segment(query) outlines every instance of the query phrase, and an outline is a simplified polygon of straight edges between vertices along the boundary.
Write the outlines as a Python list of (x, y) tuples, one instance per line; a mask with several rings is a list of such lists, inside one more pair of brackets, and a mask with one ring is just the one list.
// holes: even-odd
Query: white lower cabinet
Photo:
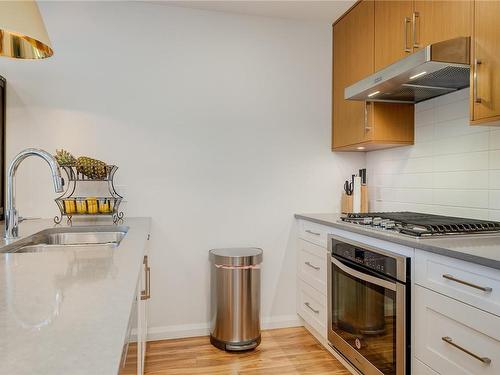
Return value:
[(326, 249), (303, 240), (299, 240), (298, 271), (299, 278), (312, 286), (320, 292), (326, 295), (326, 289), (327, 271), (326, 267), (327, 263), (327, 253)]
[[(500, 318), (494, 315), (420, 286), (416, 285), (414, 289), (415, 323), (415, 357), (436, 372), (442, 375), (500, 375)], [(418, 371), (413, 375), (430, 374), (435, 374), (421, 366), (415, 366)]]
[[(149, 260), (146, 254), (143, 260), (142, 270), (137, 283), (136, 295), (129, 320), (129, 325), (127, 337), (128, 339), (124, 346), (119, 374), (122, 375), (144, 375), (144, 365), (147, 343), (147, 326), (148, 300), (150, 297), (150, 273)], [(132, 347), (131, 342), (135, 342), (136, 348), (136, 358), (133, 358), (134, 351), (131, 350)], [(136, 331), (135, 340), (133, 339), (132, 331)]]
[(327, 319), (326, 296), (318, 291), (302, 280), (299, 280), (298, 310), (298, 314), (312, 327), (323, 337), (327, 338)]
[(298, 251), (297, 284), (298, 291), (297, 298), (297, 312), (309, 326), (313, 328), (325, 341), (327, 337), (327, 299), (326, 295), (327, 291), (327, 249), (326, 240), (328, 235), (324, 227), (318, 224), (301, 221), (299, 227)]
[(303, 220), (299, 221), (299, 237), (307, 241), (315, 244), (324, 248), (327, 248), (328, 228), (322, 225), (315, 223)]
[(417, 359), (414, 359), (414, 364), (412, 375), (439, 375), (439, 374)]
[(150, 295), (150, 271), (148, 254), (144, 258), (140, 281), (141, 287), (140, 295), (137, 297), (140, 301), (138, 308), (137, 321), (137, 367), (138, 375), (142, 375), (144, 372), (144, 365), (147, 346), (147, 330), (148, 302)]
[(468, 304), (496, 315), (500, 316), (500, 271), (495, 269), (490, 268), (464, 261), (447, 257), (424, 251), (417, 250), (415, 256), (415, 283)]

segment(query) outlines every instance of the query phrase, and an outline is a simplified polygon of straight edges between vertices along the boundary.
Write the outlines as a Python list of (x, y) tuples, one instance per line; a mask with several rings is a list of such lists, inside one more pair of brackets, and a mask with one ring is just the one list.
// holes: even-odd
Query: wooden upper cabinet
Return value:
[(458, 37), (468, 36), (472, 36), (472, 28), (473, 6), (472, 0), (461, 0), (457, 1), (443, 0), (414, 0), (414, 12), (412, 17), (412, 21), (414, 29), (412, 36), (414, 49), (418, 49), (434, 43)]
[(363, 1), (355, 7), (338, 22), (334, 25), (333, 32), (333, 122), (333, 148), (354, 144), (364, 141), (366, 136), (365, 125), (365, 103), (356, 101), (348, 101), (344, 99), (344, 88), (369, 75), (374, 71), (373, 64), (374, 45), (373, 41), (374, 25), (374, 1)]
[(374, 61), (375, 57), (374, 38), (375, 2), (370, 0), (360, 2), (338, 21), (333, 28), (333, 89), (332, 122), (332, 149), (350, 151), (380, 149), (413, 143), (414, 105), (403, 104), (379, 103), (368, 103), (357, 101), (344, 100), (344, 93), (345, 88), (375, 72)]
[(494, 125), (500, 124), (500, 28), (499, 24), (500, 6), (500, 1), (475, 1), (475, 17), (473, 37), (473, 52), (471, 90), (471, 124), (481, 124), (487, 122), (493, 122)]
[(472, 0), (462, 0), (456, 1), (436, 0), (392, 1), (391, 0), (375, 1), (375, 70), (380, 70), (421, 48), (434, 43), (463, 36), (472, 36), (472, 16), (473, 5)]
[(413, 1), (384, 1), (375, 1), (375, 72), (406, 56), (413, 52), (412, 27)]

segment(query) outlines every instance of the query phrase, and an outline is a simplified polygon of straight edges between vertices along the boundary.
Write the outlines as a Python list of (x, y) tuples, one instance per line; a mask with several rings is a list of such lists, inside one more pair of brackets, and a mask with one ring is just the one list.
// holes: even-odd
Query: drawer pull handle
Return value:
[(442, 337), (442, 340), (447, 343), (456, 348), (469, 355), (485, 364), (489, 365), (491, 363), (491, 359), (487, 357), (482, 357), (460, 346), (453, 342), (452, 338), (445, 336), (447, 337)]
[(413, 50), (409, 47), (408, 46), (408, 25), (412, 22), (410, 18), (409, 17), (405, 17), (404, 20), (404, 49), (403, 47), (404, 52), (411, 53), (412, 51)]
[(478, 96), (478, 66), (482, 64), (482, 61), (478, 59), (475, 59), (474, 62), (473, 85), (474, 83), (473, 97), (473, 101), (476, 103), (482, 103), (482, 99)]
[(474, 284), (471, 283), (466, 281), (455, 278), (453, 275), (447, 274), (443, 274), (442, 277), (449, 280), (468, 286), (488, 293), (492, 292), (492, 288), (490, 287), (485, 287)]
[(143, 262), (145, 273), (145, 290), (141, 291), (141, 300), (147, 300), (151, 298), (150, 283), (151, 285), (150, 273), (150, 269), (148, 261), (148, 256), (144, 256)]
[(420, 47), (419, 44), (417, 37), (417, 19), (419, 19), (419, 24), (420, 22), (420, 13), (418, 12), (413, 12), (412, 20), (413, 28), (413, 46), (414, 48), (418, 48)]
[(312, 308), (309, 302), (306, 302), (303, 304), (313, 312), (316, 314), (319, 314), (319, 310), (314, 310), (316, 309)]
[(318, 236), (320, 236), (320, 233), (309, 230), (305, 230), (305, 232)]
[(320, 267), (315, 266), (308, 261), (306, 261), (305, 264), (310, 267), (318, 271), (319, 269), (320, 271)]

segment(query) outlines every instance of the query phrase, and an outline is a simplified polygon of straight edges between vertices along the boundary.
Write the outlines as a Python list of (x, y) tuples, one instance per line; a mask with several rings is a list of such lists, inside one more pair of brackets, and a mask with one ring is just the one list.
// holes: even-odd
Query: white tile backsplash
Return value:
[(458, 154), (442, 155), (436, 155), (433, 159), (434, 166), (433, 171), (436, 172), (461, 171), (486, 170), (488, 169), (488, 165), (489, 151), (483, 152), (466, 152)]
[(491, 133), (489, 146), (491, 150), (500, 150), (500, 130), (492, 130)]
[(458, 154), (481, 151), (489, 151), (489, 132), (479, 132), (477, 133), (463, 135), (455, 137), (450, 137), (442, 139), (438, 142), (432, 142), (433, 146), (433, 154), (435, 155)]
[(457, 119), (468, 118), (469, 116), (469, 103), (468, 99), (460, 99), (462, 100), (455, 101), (451, 103), (441, 105), (440, 107), (435, 107), (435, 122), (438, 123), (442, 122), (446, 122)]
[(367, 153), (367, 164), (370, 189), (370, 209), (378, 211), (393, 211), (404, 210), (496, 220), (500, 221), (500, 129), (495, 127), (469, 125), (469, 90), (465, 89), (455, 93), (417, 104), (415, 110), (415, 146), (376, 151)]
[(500, 190), (490, 190), (489, 193), (489, 204), (491, 209), (495, 209), (500, 210)]
[(493, 189), (500, 190), (500, 170), (490, 170), (489, 173), (489, 189)]
[(500, 150), (491, 150), (489, 154), (489, 161), (490, 169), (500, 169)]

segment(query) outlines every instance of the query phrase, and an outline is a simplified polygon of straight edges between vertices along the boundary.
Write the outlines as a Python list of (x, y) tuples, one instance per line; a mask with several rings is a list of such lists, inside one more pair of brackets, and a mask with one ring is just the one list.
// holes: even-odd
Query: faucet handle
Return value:
[(19, 215), (18, 220), (19, 223), (26, 220), (37, 220), (42, 218), (40, 217), (24, 217), (20, 216)]

